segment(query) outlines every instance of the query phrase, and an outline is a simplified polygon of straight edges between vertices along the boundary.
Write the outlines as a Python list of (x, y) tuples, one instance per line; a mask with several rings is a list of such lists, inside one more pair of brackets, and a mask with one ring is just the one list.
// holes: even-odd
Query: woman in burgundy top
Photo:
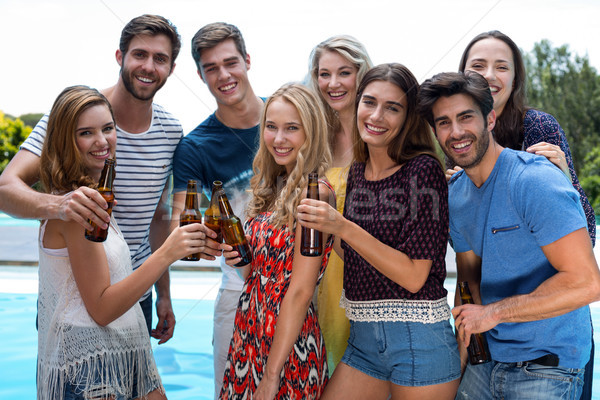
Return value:
[(391, 393), (392, 399), (453, 399), (459, 382), (460, 364), (457, 346), (449, 321), (450, 312), (443, 283), (446, 276), (445, 257), (448, 235), (447, 186), (442, 166), (435, 153), (434, 139), (427, 124), (417, 113), (416, 106), (419, 85), (410, 71), (401, 64), (383, 64), (371, 69), (361, 81), (357, 94), (356, 126), (354, 130), (354, 163), (349, 171), (346, 200), (343, 215), (324, 202), (303, 199), (298, 208), (298, 221), (304, 226), (335, 234), (335, 250), (344, 257), (344, 290), (341, 302), (351, 323), (348, 347), (321, 399), (387, 399)]

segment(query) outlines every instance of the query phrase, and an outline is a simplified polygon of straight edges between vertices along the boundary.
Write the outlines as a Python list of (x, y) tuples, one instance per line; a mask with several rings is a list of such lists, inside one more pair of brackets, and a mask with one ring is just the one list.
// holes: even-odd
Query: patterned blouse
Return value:
[(380, 273), (346, 243), (342, 241), (344, 253), (344, 291), (342, 302), (350, 320), (379, 320), (382, 313), (393, 314), (397, 311), (405, 311), (404, 306), (398, 306), (398, 300), (416, 301), (422, 306), (431, 307), (431, 302), (439, 303), (439, 310), (433, 312), (443, 319), (447, 317), (446, 291), (442, 285), (446, 276), (445, 257), (448, 238), (448, 220), (447, 185), (442, 168), (433, 158), (423, 155), (410, 160), (391, 176), (377, 181), (368, 181), (365, 177), (365, 163), (354, 163), (349, 171), (344, 216), (360, 226), (381, 242), (408, 255), (412, 259), (425, 259), (433, 261), (429, 275), (423, 287), (416, 293), (412, 293)]

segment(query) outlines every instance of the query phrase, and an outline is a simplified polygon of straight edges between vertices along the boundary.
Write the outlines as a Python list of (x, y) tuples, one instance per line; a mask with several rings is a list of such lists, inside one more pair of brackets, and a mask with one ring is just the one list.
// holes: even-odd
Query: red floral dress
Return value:
[[(252, 270), (246, 281), (239, 301), (235, 319), (235, 326), (227, 360), (220, 399), (250, 399), (261, 380), (272, 342), (281, 303), (289, 286), (294, 252), (294, 233), (284, 228), (274, 229), (270, 220), (271, 213), (263, 213), (247, 222), (246, 231), (251, 237), (250, 245), (253, 250)], [(321, 395), (328, 378), (325, 346), (313, 304), (311, 302), (300, 333), (282, 370), (279, 391), (274, 399), (318, 399)], [(326, 244), (318, 280), (322, 278), (332, 247), (333, 241), (331, 236)]]

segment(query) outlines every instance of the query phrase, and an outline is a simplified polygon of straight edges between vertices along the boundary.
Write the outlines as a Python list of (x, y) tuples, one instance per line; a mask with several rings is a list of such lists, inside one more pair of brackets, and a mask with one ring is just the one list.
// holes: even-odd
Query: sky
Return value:
[(120, 68), (114, 58), (122, 28), (132, 18), (147, 13), (163, 15), (176, 25), (182, 38), (182, 48), (173, 74), (154, 99), (181, 120), (185, 134), (190, 131), (215, 110), (216, 103), (198, 76), (191, 54), (190, 42), (197, 30), (209, 22), (224, 21), (237, 25), (244, 36), (251, 59), (250, 80), (257, 95), (267, 97), (284, 83), (302, 80), (307, 73), (309, 55), (315, 45), (333, 35), (346, 34), (354, 36), (365, 45), (374, 63), (399, 62), (407, 66), (421, 82), (439, 72), (456, 70), (463, 49), (474, 36), (482, 32), (497, 29), (511, 37), (526, 52), (542, 39), (549, 39), (554, 46), (568, 44), (573, 54), (588, 55), (592, 65), (600, 71), (600, 22), (600, 1), (594, 0), (360, 0), (219, 0), (146, 0), (0, 0), (0, 41), (2, 52), (0, 63), (0, 111), (16, 116), (26, 113), (47, 112), (58, 94), (68, 85), (83, 84), (100, 89), (115, 85)]

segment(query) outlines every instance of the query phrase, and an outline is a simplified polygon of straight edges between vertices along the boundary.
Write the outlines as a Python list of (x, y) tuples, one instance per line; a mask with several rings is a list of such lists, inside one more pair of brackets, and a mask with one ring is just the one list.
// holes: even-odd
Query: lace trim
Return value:
[(351, 321), (370, 322), (407, 322), (436, 323), (450, 319), (451, 315), (450, 309), (446, 299), (444, 298), (437, 300), (417, 300), (393, 299), (366, 301), (353, 301), (346, 298), (343, 290), (339, 305), (346, 310), (346, 315)]

